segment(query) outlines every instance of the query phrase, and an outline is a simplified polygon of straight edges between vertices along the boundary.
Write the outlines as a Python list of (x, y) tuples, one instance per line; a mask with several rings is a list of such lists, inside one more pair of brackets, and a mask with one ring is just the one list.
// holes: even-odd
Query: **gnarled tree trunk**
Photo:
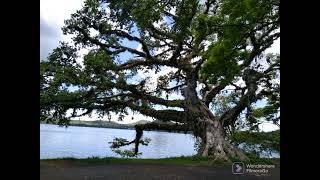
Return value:
[[(196, 76), (188, 76), (187, 81), (187, 86), (184, 90), (183, 93), (188, 103), (186, 104), (188, 111), (188, 118), (187, 122), (193, 122), (194, 135), (201, 137), (203, 148), (202, 147), (199, 153), (204, 157), (212, 157), (216, 161), (230, 161), (230, 156), (243, 160), (248, 159), (242, 151), (233, 145), (226, 141), (225, 136), (222, 120), (214, 116), (212, 112), (209, 109), (207, 104), (199, 99), (197, 95), (196, 88)], [(190, 120), (194, 119), (195, 121)]]
[(216, 161), (230, 161), (230, 157), (233, 157), (242, 160), (246, 160), (248, 159), (244, 153), (238, 148), (228, 142), (225, 138), (224, 130), (222, 125), (220, 121), (218, 120), (207, 120), (206, 123), (205, 132), (202, 136), (201, 138), (203, 142), (203, 147), (200, 151), (201, 156), (206, 157), (211, 157)]
[(238, 148), (227, 141), (225, 137), (225, 134), (222, 122), (219, 118), (214, 117), (212, 113), (205, 105), (201, 103), (198, 113), (202, 114), (198, 117), (203, 117), (197, 119), (198, 123), (197, 123), (199, 131), (198, 136), (199, 135), (202, 141), (202, 147), (199, 151), (200, 156), (213, 158), (216, 161), (230, 161), (230, 156), (242, 160), (248, 160), (247, 156)]

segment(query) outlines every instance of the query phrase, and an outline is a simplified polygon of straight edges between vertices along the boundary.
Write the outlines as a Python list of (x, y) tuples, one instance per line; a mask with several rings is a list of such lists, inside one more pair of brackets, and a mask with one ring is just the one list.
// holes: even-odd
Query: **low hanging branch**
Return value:
[[(169, 124), (163, 123), (165, 124), (153, 123), (149, 123), (145, 124), (135, 125), (136, 134), (136, 138), (131, 141), (129, 141), (123, 138), (114, 138), (112, 142), (108, 143), (111, 144), (110, 148), (116, 153), (121, 155), (122, 156), (135, 157), (142, 154), (143, 153), (139, 153), (139, 145), (141, 144), (147, 146), (151, 140), (150, 138), (142, 138), (144, 129), (148, 131), (153, 130), (159, 130), (169, 132), (182, 132), (187, 133), (191, 131), (190, 127), (186, 125)], [(135, 145), (133, 149), (129, 150), (120, 150), (119, 148), (121, 147), (131, 145), (129, 144), (133, 144)]]

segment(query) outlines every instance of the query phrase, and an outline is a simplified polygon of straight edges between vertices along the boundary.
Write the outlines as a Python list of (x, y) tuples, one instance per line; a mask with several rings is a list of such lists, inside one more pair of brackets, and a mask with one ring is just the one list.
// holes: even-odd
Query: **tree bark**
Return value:
[(216, 161), (230, 162), (230, 157), (232, 157), (241, 160), (248, 160), (247, 156), (238, 148), (230, 143), (225, 139), (225, 135), (223, 127), (220, 121), (218, 120), (210, 120), (210, 119), (206, 121), (206, 123), (205, 132), (201, 138), (203, 142), (204, 147), (200, 150), (199, 154), (201, 154), (201, 156), (206, 157), (213, 158), (215, 162)]
[(235, 158), (241, 160), (248, 160), (247, 156), (238, 148), (227, 141), (225, 137), (225, 134), (222, 122), (219, 118), (214, 117), (213, 115), (203, 103), (200, 108), (201, 112), (198, 112), (202, 114), (198, 120), (198, 130), (203, 133), (198, 133), (202, 141), (202, 147), (199, 151), (200, 156), (212, 158), (216, 161), (230, 162), (230, 157)]
[[(200, 150), (199, 154), (204, 157), (212, 158), (216, 161), (230, 162), (230, 157), (232, 157), (241, 160), (246, 160), (248, 159), (244, 153), (239, 149), (233, 145), (228, 142), (225, 138), (225, 134), (223, 126), (223, 120), (214, 116), (214, 114), (210, 111), (206, 102), (199, 99), (197, 95), (196, 88), (196, 80), (195, 76), (188, 75), (187, 78), (187, 86), (184, 90), (182, 94), (186, 99), (188, 103), (186, 103), (187, 113), (187, 117), (189, 118), (188, 123), (192, 122), (191, 126), (193, 126), (195, 137), (199, 136), (201, 138), (203, 147)], [(195, 121), (190, 120), (194, 119)]]

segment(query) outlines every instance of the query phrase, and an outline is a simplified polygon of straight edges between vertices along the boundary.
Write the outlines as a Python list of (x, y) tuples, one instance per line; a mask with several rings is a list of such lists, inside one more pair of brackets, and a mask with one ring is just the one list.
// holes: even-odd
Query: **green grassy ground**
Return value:
[[(186, 157), (182, 156), (180, 157), (165, 158), (159, 159), (149, 159), (127, 158), (118, 158), (108, 157), (104, 158), (94, 157), (82, 159), (71, 158), (67, 158), (47, 159), (41, 160), (42, 162), (63, 161), (71, 161), (75, 163), (86, 164), (107, 164), (128, 163), (138, 163), (147, 164), (151, 163), (162, 164), (166, 164), (199, 165), (229, 165), (233, 163), (224, 163), (214, 162), (211, 160), (207, 158), (196, 156), (190, 156)], [(259, 164), (269, 164), (280, 165), (280, 159), (255, 158), (251, 158), (251, 160), (244, 163)], [(233, 162), (237, 162), (239, 160), (232, 160)]]

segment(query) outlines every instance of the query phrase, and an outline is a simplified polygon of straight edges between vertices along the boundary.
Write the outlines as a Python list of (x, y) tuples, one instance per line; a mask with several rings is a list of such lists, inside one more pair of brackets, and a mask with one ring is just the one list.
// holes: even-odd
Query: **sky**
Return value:
[[(40, 3), (40, 59), (45, 59), (52, 50), (57, 47), (60, 41), (71, 42), (71, 36), (66, 36), (62, 34), (61, 28), (64, 24), (64, 20), (69, 19), (71, 14), (75, 12), (81, 8), (85, 0), (41, 0)], [(121, 123), (131, 123), (140, 120), (152, 120), (152, 118), (147, 117), (140, 114), (134, 114), (134, 120), (132, 120), (132, 114), (126, 116)], [(266, 50), (267, 53), (272, 52), (280, 52), (280, 39), (278, 39), (273, 45), (272, 47)], [(266, 131), (272, 130), (276, 128), (276, 126), (271, 124), (263, 124), (262, 128)], [(84, 120), (95, 120), (99, 118), (96, 114), (93, 114), (92, 117), (85, 116), (79, 119)], [(155, 81), (155, 74), (151, 72), (150, 76), (154, 77), (150, 81)], [(117, 120), (117, 116), (113, 114), (112, 118), (113, 122)], [(126, 59), (128, 54), (123, 54), (122, 58)], [(88, 51), (84, 50), (79, 53), (83, 54)], [(103, 120), (107, 120), (107, 117), (104, 117)], [(132, 46), (136, 46), (133, 43)], [(178, 95), (175, 96), (178, 97)], [(263, 102), (260, 103), (263, 104)]]
[(64, 24), (64, 20), (69, 18), (72, 13), (81, 8), (82, 4), (83, 4), (83, 0), (40, 0), (40, 58), (45, 59), (50, 52), (59, 44), (59, 41), (69, 41), (71, 37), (63, 36), (61, 28)]

